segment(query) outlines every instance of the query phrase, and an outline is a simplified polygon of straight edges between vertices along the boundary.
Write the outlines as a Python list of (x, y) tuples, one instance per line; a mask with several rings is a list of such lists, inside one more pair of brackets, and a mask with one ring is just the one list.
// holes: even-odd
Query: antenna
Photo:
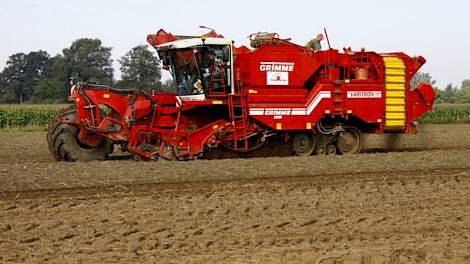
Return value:
[(207, 29), (215, 32), (216, 31), (212, 28), (210, 28), (202, 25), (198, 27), (202, 29)]
[(327, 41), (329, 48), (330, 50), (331, 48), (331, 47), (328, 35), (326, 27), (324, 27), (324, 31)]

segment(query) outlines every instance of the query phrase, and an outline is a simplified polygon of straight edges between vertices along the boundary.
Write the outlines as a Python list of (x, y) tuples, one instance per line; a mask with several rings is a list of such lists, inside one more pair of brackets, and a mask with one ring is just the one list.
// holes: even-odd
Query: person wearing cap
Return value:
[(202, 82), (200, 79), (196, 79), (198, 80), (194, 83), (193, 88), (194, 86), (193, 94), (203, 94), (204, 92)]
[(309, 41), (306, 45), (306, 47), (315, 51), (321, 50), (321, 44), (320, 42), (324, 39), (323, 34), (318, 34), (315, 38)]

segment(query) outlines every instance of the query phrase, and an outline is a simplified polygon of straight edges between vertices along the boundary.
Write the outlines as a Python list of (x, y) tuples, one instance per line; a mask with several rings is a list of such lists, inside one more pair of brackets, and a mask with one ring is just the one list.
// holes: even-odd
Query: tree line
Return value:
[(99, 39), (87, 38), (81, 38), (74, 41), (70, 47), (63, 49), (61, 53), (53, 56), (42, 50), (25, 53), (16, 53), (9, 56), (5, 67), (0, 73), (0, 103), (56, 103), (65, 102), (69, 94), (70, 81), (106, 84), (124, 88), (131, 88), (135, 87), (154, 90), (167, 90), (171, 88), (171, 82), (161, 83), (161, 70), (160, 63), (155, 53), (149, 50), (147, 45), (139, 45), (133, 48), (119, 59), (121, 74), (121, 80), (115, 81), (111, 55), (112, 48), (103, 46)]

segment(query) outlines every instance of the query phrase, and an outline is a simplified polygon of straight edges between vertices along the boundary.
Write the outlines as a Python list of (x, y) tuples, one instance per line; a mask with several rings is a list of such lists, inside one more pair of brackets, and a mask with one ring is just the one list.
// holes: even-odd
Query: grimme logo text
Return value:
[(260, 68), (259, 66), (260, 71), (275, 72), (290, 72), (294, 71), (294, 63), (288, 62), (260, 62)]

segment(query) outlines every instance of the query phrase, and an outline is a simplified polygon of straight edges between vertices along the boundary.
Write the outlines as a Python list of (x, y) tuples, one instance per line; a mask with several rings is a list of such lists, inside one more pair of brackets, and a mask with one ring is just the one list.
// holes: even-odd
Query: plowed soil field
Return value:
[(421, 128), (419, 135), (394, 137), (370, 136), (366, 138), (367, 153), (349, 156), (278, 157), (243, 159), (201, 160), (186, 162), (138, 162), (117, 156), (108, 161), (81, 163), (55, 162), (48, 153), (44, 132), (0, 132), (0, 263), (309, 263), (313, 264), (350, 263), (470, 263), (470, 125), (428, 125)]

